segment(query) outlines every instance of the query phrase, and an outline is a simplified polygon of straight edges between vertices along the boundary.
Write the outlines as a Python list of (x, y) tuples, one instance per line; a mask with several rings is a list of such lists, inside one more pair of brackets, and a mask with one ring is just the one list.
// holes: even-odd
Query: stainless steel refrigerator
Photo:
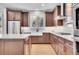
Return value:
[(20, 21), (8, 21), (8, 34), (20, 34)]

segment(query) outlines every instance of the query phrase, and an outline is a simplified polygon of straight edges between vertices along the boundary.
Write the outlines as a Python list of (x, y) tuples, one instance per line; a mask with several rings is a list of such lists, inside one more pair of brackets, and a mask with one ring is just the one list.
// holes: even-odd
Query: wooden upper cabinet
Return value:
[(61, 14), (61, 6), (57, 6), (57, 15), (60, 16)]
[(15, 17), (16, 19), (14, 20), (21, 20), (22, 19), (21, 15), (22, 17), (21, 12), (15, 12)]
[(28, 12), (22, 12), (22, 15), (21, 26), (25, 27), (26, 26), (27, 28), (28, 24)]
[(58, 20), (57, 24), (58, 22), (58, 26), (63, 26), (63, 19), (59, 19), (61, 20)]
[(7, 16), (8, 20), (12, 21), (13, 20), (17, 21), (18, 19), (20, 22), (21, 18), (21, 12), (20, 11), (8, 10), (7, 11)]
[(8, 20), (13, 20), (13, 17), (15, 17), (14, 14), (15, 16), (14, 12), (10, 11), (7, 11)]
[(21, 22), (21, 26), (25, 27), (26, 26), (27, 28), (28, 24), (28, 12), (24, 12), (16, 10), (7, 10), (7, 20), (10, 21), (20, 21)]
[(53, 14), (53, 12), (45, 12), (46, 16), (46, 26), (54, 26)]

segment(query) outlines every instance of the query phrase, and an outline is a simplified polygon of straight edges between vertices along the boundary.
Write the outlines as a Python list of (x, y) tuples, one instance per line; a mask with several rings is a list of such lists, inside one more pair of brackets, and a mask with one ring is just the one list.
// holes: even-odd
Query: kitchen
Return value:
[(74, 45), (75, 43), (74, 39), (73, 26), (72, 11), (72, 7), (73, 7), (72, 3), (18, 3), (20, 4), (16, 3), (11, 3), (13, 4), (7, 3), (3, 3), (1, 4), (0, 5), (0, 23), (1, 21), (0, 28), (0, 55), (72, 55), (76, 54), (76, 51), (74, 51), (75, 47)]

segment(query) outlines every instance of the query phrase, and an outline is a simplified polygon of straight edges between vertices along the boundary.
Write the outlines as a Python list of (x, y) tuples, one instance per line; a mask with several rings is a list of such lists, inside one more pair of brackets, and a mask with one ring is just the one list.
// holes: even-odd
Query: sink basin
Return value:
[(71, 35), (71, 33), (69, 33), (59, 32), (59, 34), (64, 35)]
[(20, 34), (31, 34), (31, 32), (23, 32)]

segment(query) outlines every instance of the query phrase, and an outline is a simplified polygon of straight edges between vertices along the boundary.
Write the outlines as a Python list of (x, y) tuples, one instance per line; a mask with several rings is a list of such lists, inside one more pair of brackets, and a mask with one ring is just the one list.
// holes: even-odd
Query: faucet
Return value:
[(36, 29), (36, 32), (40, 31), (39, 30), (38, 26)]

